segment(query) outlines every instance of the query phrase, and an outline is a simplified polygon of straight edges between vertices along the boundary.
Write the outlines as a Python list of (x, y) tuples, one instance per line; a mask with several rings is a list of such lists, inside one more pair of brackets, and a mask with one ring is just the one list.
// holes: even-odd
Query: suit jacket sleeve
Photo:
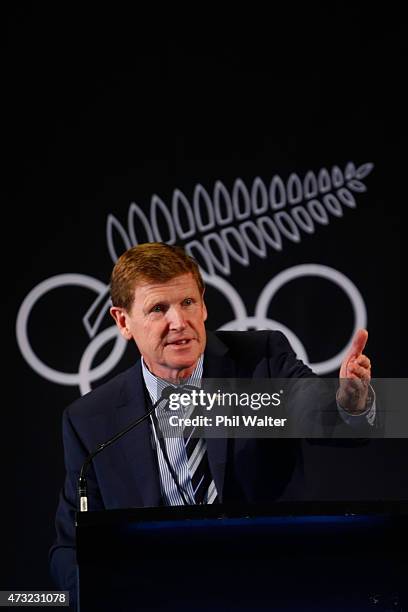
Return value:
[(270, 377), (275, 378), (282, 378), (286, 389), (286, 400), (292, 423), (297, 436), (301, 438), (309, 438), (358, 437), (370, 430), (370, 426), (366, 423), (357, 429), (346, 424), (340, 415), (336, 400), (337, 378), (325, 379), (317, 376), (310, 368), (297, 358), (286, 337), (280, 332), (276, 331), (269, 334), (269, 351)]

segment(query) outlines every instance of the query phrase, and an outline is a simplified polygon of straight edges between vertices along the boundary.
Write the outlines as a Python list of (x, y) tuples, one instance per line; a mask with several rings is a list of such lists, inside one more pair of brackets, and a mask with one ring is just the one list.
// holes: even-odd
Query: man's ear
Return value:
[(127, 314), (124, 308), (112, 306), (110, 309), (110, 313), (114, 320), (121, 334), (126, 340), (130, 340), (132, 338), (132, 334), (128, 328), (127, 321)]
[(202, 295), (203, 313), (203, 321), (205, 322), (207, 319), (208, 314), (207, 311), (206, 305), (204, 299), (204, 290)]

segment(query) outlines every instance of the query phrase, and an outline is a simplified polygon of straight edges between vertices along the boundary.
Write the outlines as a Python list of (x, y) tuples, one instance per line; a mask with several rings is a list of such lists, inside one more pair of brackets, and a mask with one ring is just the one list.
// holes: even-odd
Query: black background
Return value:
[[(406, 51), (404, 23), (400, 15), (336, 6), (313, 15), (296, 11), (248, 19), (240, 28), (230, 20), (223, 26), (216, 14), (205, 27), (198, 12), (184, 27), (175, 27), (163, 17), (149, 21), (123, 9), (66, 11), (45, 6), (9, 10), (2, 55), (3, 149), (2, 207), (4, 260), (3, 281), (7, 323), (5, 361), (3, 437), (6, 443), (5, 476), (11, 475), (15, 493), (11, 528), (10, 576), (3, 575), (1, 588), (40, 589), (51, 587), (47, 566), (47, 551), (53, 540), (53, 519), (64, 472), (60, 431), (62, 409), (79, 395), (78, 387), (63, 387), (43, 379), (30, 368), (17, 347), (14, 329), (18, 310), (27, 293), (40, 282), (56, 274), (76, 272), (107, 282), (113, 264), (106, 247), (106, 219), (112, 213), (124, 224), (130, 203), (135, 200), (145, 211), (154, 192), (167, 202), (176, 186), (189, 197), (198, 182), (210, 191), (218, 179), (229, 188), (238, 176), (248, 185), (258, 175), (266, 182), (275, 174), (284, 177), (335, 165), (374, 163), (374, 170), (365, 180), (367, 192), (356, 196), (357, 206), (311, 236), (304, 234), (299, 244), (286, 242), (280, 254), (271, 250), (264, 261), (253, 256), (249, 269), (234, 263), (230, 280), (252, 313), (255, 299), (270, 277), (289, 266), (311, 262), (332, 266), (347, 275), (358, 287), (367, 304), (369, 339), (367, 347), (376, 377), (404, 377), (406, 373), (406, 268), (405, 245)], [(401, 499), (407, 497), (406, 440), (372, 442), (369, 449), (308, 446), (307, 496), (312, 499)], [(350, 335), (351, 313), (348, 302), (329, 285), (316, 279), (310, 282), (297, 281), (277, 296), (270, 316), (293, 329), (308, 349), (311, 362), (326, 359), (342, 347)], [(91, 300), (85, 289), (64, 289), (54, 293), (34, 311), (29, 337), (43, 360), (57, 369), (74, 372), (89, 340), (80, 321)], [(218, 297), (208, 290), (209, 329), (226, 322)], [(131, 347), (116, 371), (131, 363), (136, 353)]]

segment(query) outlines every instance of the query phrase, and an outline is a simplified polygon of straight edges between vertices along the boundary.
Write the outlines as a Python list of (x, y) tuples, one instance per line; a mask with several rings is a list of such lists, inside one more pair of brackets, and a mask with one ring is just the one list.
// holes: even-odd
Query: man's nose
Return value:
[(167, 313), (168, 320), (170, 329), (177, 330), (181, 330), (185, 328), (186, 324), (183, 312), (180, 307), (170, 307)]

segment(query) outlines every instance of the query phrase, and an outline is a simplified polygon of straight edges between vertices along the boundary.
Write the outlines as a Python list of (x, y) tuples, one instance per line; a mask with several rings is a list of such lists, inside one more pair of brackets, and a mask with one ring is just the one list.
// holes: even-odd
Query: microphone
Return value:
[(96, 455), (119, 439), (128, 432), (148, 418), (156, 409), (159, 404), (164, 400), (168, 400), (171, 394), (175, 392), (177, 388), (170, 385), (164, 388), (159, 398), (146, 413), (127, 426), (105, 442), (98, 445), (86, 458), (81, 468), (78, 480), (78, 484), (79, 506), (80, 512), (88, 511), (87, 485), (86, 478), (86, 473), (90, 464)]

